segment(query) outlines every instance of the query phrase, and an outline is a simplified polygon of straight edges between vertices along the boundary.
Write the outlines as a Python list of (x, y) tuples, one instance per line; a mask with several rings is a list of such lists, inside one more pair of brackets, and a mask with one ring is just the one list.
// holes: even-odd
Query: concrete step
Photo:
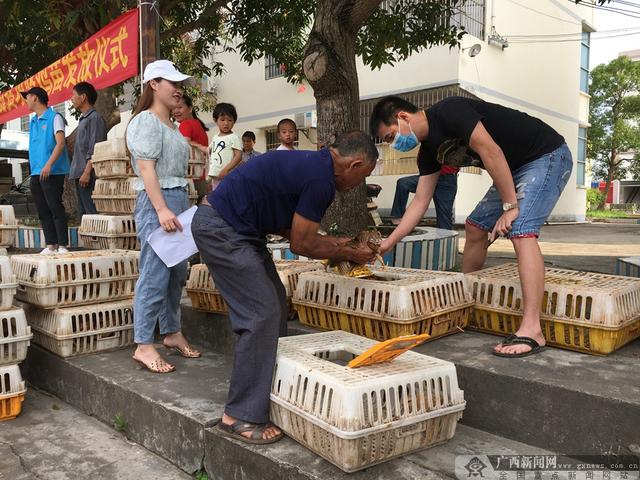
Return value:
[(130, 480), (151, 479), (174, 480), (191, 480), (192, 477), (175, 466), (139, 445), (129, 441), (111, 427), (83, 413), (55, 397), (30, 387), (27, 393), (20, 416), (13, 420), (0, 423), (0, 480), (65, 480), (88, 479), (103, 480), (107, 479)]
[[(636, 340), (608, 357), (594, 356), (549, 347), (540, 354), (520, 359), (506, 359), (491, 355), (491, 348), (500, 341), (501, 337), (469, 331), (443, 338), (419, 346), (416, 351), (450, 361), (456, 364), (460, 384), (468, 403), (461, 423), (510, 439), (568, 454), (640, 454), (640, 446), (640, 368), (640, 340)], [(184, 306), (183, 328), (189, 338), (196, 338), (209, 348), (231, 354), (233, 346), (233, 335), (229, 330), (227, 317), (203, 313)], [(289, 322), (290, 334), (312, 333), (318, 331), (295, 322)]]
[(491, 354), (491, 350), (502, 338), (477, 332), (465, 332), (419, 346), (416, 351), (455, 363), (461, 388), (465, 391), (467, 406), (462, 422), (467, 425), (515, 440), (571, 455), (582, 454), (640, 454), (640, 341), (636, 340), (608, 357), (594, 356), (550, 347), (539, 354), (519, 359), (500, 358)]
[[(418, 351), (455, 362), (467, 404), (456, 438), (448, 444), (388, 462), (348, 477), (353, 478), (453, 478), (453, 459), (459, 454), (536, 454), (543, 449), (567, 454), (638, 453), (640, 414), (640, 346), (637, 341), (611, 357), (592, 357), (550, 348), (543, 354), (519, 360), (500, 359), (487, 353), (497, 339), (488, 335), (466, 332), (420, 346)], [(183, 330), (189, 339), (206, 351), (202, 358), (189, 360), (169, 354), (178, 371), (168, 375), (154, 375), (139, 367), (130, 359), (133, 349), (90, 355), (64, 360), (32, 344), (22, 374), (33, 384), (53, 393), (65, 401), (109, 424), (119, 414), (127, 423), (126, 435), (191, 474), (204, 464), (211, 478), (284, 479), (323, 479), (346, 478), (346, 474), (290, 439), (266, 447), (251, 447), (218, 435), (212, 427), (223, 411), (232, 359), (233, 336), (225, 316), (203, 314), (185, 306), (183, 310)], [(290, 322), (291, 334), (302, 334), (313, 331), (295, 322)]]
[(459, 455), (482, 454), (517, 454), (538, 455), (552, 452), (500, 437), (459, 424), (455, 438), (449, 443), (390, 461), (354, 474), (347, 474), (289, 438), (269, 446), (250, 446), (219, 435), (213, 426), (222, 413), (228, 385), (231, 357), (207, 351), (202, 358), (189, 360), (173, 355), (168, 356), (178, 369), (170, 375), (154, 375), (136, 366), (131, 359), (132, 349), (90, 355), (64, 360), (37, 346), (31, 346), (23, 368), (24, 375), (31, 383), (51, 392), (64, 401), (111, 425), (116, 414), (126, 422), (126, 436), (191, 474), (204, 466), (210, 477), (218, 479), (283, 480), (398, 479), (437, 479), (454, 478), (455, 457)]

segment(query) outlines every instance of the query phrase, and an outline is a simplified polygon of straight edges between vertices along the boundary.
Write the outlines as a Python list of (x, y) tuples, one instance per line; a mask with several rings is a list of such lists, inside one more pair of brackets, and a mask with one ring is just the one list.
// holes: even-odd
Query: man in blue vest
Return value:
[(65, 175), (69, 173), (69, 161), (65, 143), (65, 120), (61, 115), (48, 106), (48, 93), (40, 87), (34, 87), (29, 90), (21, 93), (27, 104), (29, 110), (35, 113), (30, 122), (29, 155), (31, 182), (31, 190), (44, 232), (47, 247), (40, 254), (68, 253), (68, 230), (66, 214), (62, 201)]

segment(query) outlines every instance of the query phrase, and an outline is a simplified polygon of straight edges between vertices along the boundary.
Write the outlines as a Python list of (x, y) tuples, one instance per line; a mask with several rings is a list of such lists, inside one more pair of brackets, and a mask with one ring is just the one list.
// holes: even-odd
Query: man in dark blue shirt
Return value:
[(318, 259), (347, 260), (362, 264), (373, 259), (373, 253), (366, 245), (356, 248), (346, 245), (349, 239), (318, 235), (319, 223), (333, 200), (336, 191), (348, 191), (361, 184), (374, 168), (378, 154), (372, 139), (364, 132), (353, 131), (341, 135), (331, 147), (318, 151), (274, 151), (268, 152), (233, 170), (207, 198), (199, 208), (192, 221), (192, 233), (201, 255), (229, 308), (229, 318), (234, 332), (238, 335), (229, 392), (224, 415), (218, 426), (222, 434), (251, 443), (271, 443), (282, 438), (282, 432), (268, 421), (271, 384), (279, 334), (285, 335), (288, 308), (285, 290), (266, 245), (266, 234), (277, 234), (289, 237), (291, 251), (304, 256)]

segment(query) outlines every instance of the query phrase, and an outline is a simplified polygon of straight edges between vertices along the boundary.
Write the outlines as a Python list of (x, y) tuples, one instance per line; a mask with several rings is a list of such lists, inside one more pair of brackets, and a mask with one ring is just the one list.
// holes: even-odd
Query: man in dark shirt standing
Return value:
[(81, 220), (83, 214), (96, 214), (97, 212), (92, 196), (95, 185), (95, 176), (90, 159), (93, 154), (95, 143), (107, 140), (107, 131), (106, 124), (102, 116), (95, 110), (94, 106), (97, 99), (97, 93), (93, 85), (87, 82), (81, 82), (74, 86), (71, 101), (74, 107), (81, 112), (77, 129), (72, 161), (68, 178), (75, 180), (78, 208), (78, 214)]
[(192, 233), (201, 255), (229, 308), (229, 318), (234, 332), (238, 335), (229, 392), (224, 414), (217, 427), (222, 434), (250, 443), (271, 443), (282, 438), (282, 431), (268, 422), (271, 383), (277, 348), (278, 334), (285, 335), (288, 309), (285, 291), (266, 245), (266, 234), (279, 234), (290, 238), (290, 249), (295, 253), (317, 259), (350, 260), (361, 265), (373, 259), (373, 253), (367, 246), (347, 247), (349, 239), (318, 235), (319, 224), (337, 191), (348, 191), (361, 184), (375, 166), (378, 154), (372, 139), (365, 132), (353, 131), (341, 135), (331, 147), (318, 151), (269, 151), (234, 169), (207, 198), (198, 209), (192, 221)]
[(466, 220), (466, 237), (462, 269), (466, 273), (482, 268), (489, 244), (500, 234), (511, 240), (517, 255), (523, 296), (523, 320), (517, 332), (495, 347), (492, 353), (505, 357), (520, 357), (539, 352), (545, 343), (540, 324), (540, 308), (544, 291), (544, 264), (537, 240), (541, 227), (553, 209), (570, 176), (573, 164), (571, 154), (562, 136), (542, 121), (519, 111), (488, 102), (460, 97), (450, 97), (439, 102), (425, 111), (398, 97), (385, 97), (374, 107), (370, 121), (371, 132), (401, 151), (409, 151), (421, 142), (418, 164), (420, 175), (416, 194), (397, 228), (382, 244), (382, 252), (387, 251), (415, 227), (429, 206), (442, 166), (477, 166), (487, 170), (494, 184)]

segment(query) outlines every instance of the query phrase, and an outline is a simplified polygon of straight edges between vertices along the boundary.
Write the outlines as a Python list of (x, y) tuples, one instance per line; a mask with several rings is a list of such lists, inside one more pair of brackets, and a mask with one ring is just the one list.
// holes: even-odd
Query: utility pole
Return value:
[(140, 75), (143, 74), (146, 65), (160, 58), (160, 42), (159, 19), (159, 8), (160, 0), (139, 0), (138, 4), (140, 8), (140, 28), (141, 50), (141, 68)]

